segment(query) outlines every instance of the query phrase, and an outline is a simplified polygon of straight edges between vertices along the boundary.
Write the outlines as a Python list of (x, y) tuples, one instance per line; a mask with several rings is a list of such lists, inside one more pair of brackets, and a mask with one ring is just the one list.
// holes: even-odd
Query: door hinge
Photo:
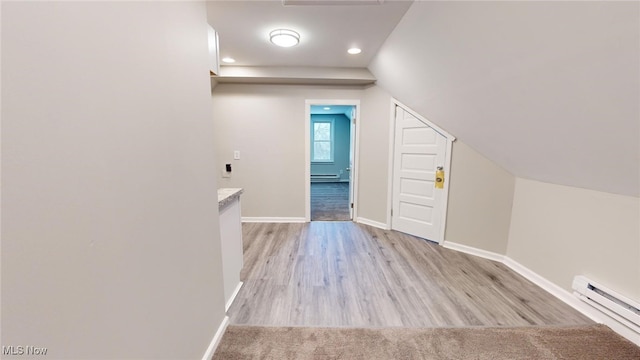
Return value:
[(354, 207), (354, 204), (352, 203), (351, 202), (350, 206), (353, 210)]
[(354, 116), (353, 120), (353, 124), (356, 124), (356, 119)]

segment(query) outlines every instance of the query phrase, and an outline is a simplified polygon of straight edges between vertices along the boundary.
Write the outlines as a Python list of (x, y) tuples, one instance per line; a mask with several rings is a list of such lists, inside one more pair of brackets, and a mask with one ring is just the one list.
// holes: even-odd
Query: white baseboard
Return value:
[(202, 360), (211, 360), (216, 349), (222, 338), (229, 323), (229, 317), (225, 316), (223, 320), (219, 326), (210, 344), (202, 358)]
[(514, 260), (505, 256), (503, 263), (510, 268), (565, 303), (597, 323), (605, 324), (617, 333), (639, 346), (640, 346), (640, 334), (593, 307), (581, 300), (574, 294), (550, 281), (531, 270)]
[(571, 293), (543, 277), (514, 260), (504, 255), (469, 246), (448, 241), (445, 241), (443, 245), (446, 248), (495, 261), (500, 262), (554, 296), (596, 322), (603, 323), (603, 318), (593, 311), (590, 311), (589, 306), (572, 295)]
[(521, 264), (507, 256), (468, 246), (456, 243), (445, 241), (444, 247), (454, 250), (477, 256), (502, 263), (517, 273), (573, 308), (597, 323), (605, 324), (617, 333), (634, 343), (640, 346), (640, 335), (633, 330), (582, 301), (570, 292), (550, 281)]
[(387, 230), (389, 229), (387, 225), (387, 224), (379, 222), (364, 218), (360, 217), (356, 218), (356, 222), (378, 228)]
[(504, 262), (505, 256), (500, 254), (480, 249), (461, 244), (448, 241), (444, 240), (443, 247), (453, 250), (481, 257), (487, 259), (500, 262)]
[(228, 310), (234, 301), (242, 286), (243, 286), (243, 282), (239, 282), (230, 298), (225, 305), (225, 312), (228, 311)]
[(554, 296), (582, 313), (594, 321), (600, 323), (604, 320), (594, 312), (588, 310), (588, 305), (576, 298), (568, 291), (543, 277), (514, 260), (505, 256), (503, 263), (508, 267)]
[(242, 217), (242, 222), (251, 223), (305, 223), (306, 219), (303, 217)]

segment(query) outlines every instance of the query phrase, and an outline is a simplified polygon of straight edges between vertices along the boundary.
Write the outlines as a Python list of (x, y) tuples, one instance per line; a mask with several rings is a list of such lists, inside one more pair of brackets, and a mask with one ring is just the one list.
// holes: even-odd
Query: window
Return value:
[(312, 162), (334, 162), (334, 122), (333, 118), (328, 120), (320, 120), (312, 121), (312, 141), (311, 156)]

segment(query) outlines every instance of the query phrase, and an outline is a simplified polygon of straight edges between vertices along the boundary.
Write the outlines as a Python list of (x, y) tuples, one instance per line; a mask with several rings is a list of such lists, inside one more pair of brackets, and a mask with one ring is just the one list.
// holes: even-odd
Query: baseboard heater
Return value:
[(572, 287), (575, 295), (583, 301), (637, 333), (640, 334), (640, 304), (613, 291), (583, 276), (575, 276)]
[(336, 174), (311, 174), (311, 182), (333, 182), (338, 181), (340, 180), (340, 176)]

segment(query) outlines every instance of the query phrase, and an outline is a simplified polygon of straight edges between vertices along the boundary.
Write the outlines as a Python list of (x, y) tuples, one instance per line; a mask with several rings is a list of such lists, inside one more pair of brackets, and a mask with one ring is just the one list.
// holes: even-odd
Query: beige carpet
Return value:
[(320, 359), (324, 360), (335, 359), (446, 359), (501, 360), (528, 359), (543, 360), (547, 359), (614, 360), (640, 360), (640, 348), (615, 333), (604, 325), (589, 325), (578, 327), (475, 328), (444, 328), (422, 329), (390, 328), (378, 329), (278, 327), (229, 326), (218, 347), (213, 359), (227, 360), (244, 359)]

